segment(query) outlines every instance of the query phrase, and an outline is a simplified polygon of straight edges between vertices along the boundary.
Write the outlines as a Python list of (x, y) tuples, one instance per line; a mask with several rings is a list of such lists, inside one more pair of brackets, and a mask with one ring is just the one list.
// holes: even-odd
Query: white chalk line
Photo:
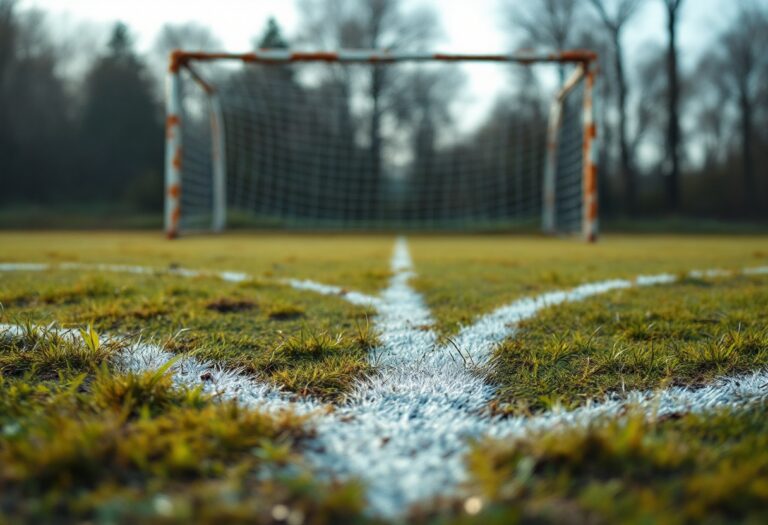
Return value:
[[(311, 400), (298, 398), (266, 382), (249, 377), (236, 369), (228, 369), (216, 364), (202, 361), (190, 356), (175, 354), (163, 349), (161, 345), (111, 336), (100, 336), (100, 342), (104, 345), (116, 344), (124, 347), (124, 351), (119, 354), (114, 364), (119, 371), (130, 373), (140, 373), (161, 368), (171, 361), (175, 360), (169, 370), (175, 384), (182, 387), (201, 388), (204, 392), (225, 400), (235, 400), (249, 407), (256, 407), (272, 413), (288, 409), (305, 414), (322, 406)], [(79, 330), (49, 327), (30, 327), (40, 335), (49, 334), (64, 338), (75, 344), (84, 344)], [(0, 324), (0, 338), (20, 338), (27, 335), (28, 327), (9, 324)]]
[[(393, 275), (387, 288), (377, 298), (310, 281), (284, 280), (285, 284), (304, 290), (338, 296), (354, 304), (374, 307), (378, 313), (373, 321), (382, 345), (370, 354), (378, 373), (359, 382), (349, 397), (349, 402), (328, 414), (319, 413), (313, 420), (318, 433), (306, 456), (321, 470), (343, 479), (356, 478), (366, 483), (371, 511), (387, 517), (401, 516), (410, 505), (441, 495), (455, 495), (467, 476), (464, 460), (471, 438), (521, 436), (530, 432), (587, 425), (600, 418), (619, 416), (633, 406), (647, 415), (703, 411), (758, 402), (768, 397), (768, 374), (761, 372), (737, 378), (723, 378), (701, 389), (672, 388), (656, 392), (633, 392), (625, 396), (616, 396), (569, 411), (556, 410), (538, 416), (501, 419), (489, 415), (486, 409), (495, 392), (478, 371), (466, 366), (465, 358), (478, 367), (486, 366), (496, 345), (513, 335), (519, 322), (533, 317), (543, 309), (563, 303), (580, 301), (614, 290), (673, 283), (679, 278), (668, 274), (602, 281), (512, 302), (479, 319), (474, 325), (462, 328), (454, 342), (466, 357), (460, 358), (450, 344), (438, 346), (432, 317), (421, 296), (409, 286), (413, 268), (405, 239), (397, 239), (392, 264)], [(184, 361), (189, 371), (181, 380), (194, 384), (205, 371), (215, 370), (218, 395), (270, 410), (288, 407), (305, 413), (321, 406), (313, 400), (298, 399), (235, 372), (227, 372), (209, 364), (189, 365)], [(172, 356), (155, 346), (149, 352), (146, 346), (132, 351), (143, 358), (132, 361), (137, 370), (159, 366)], [(695, 278), (768, 274), (768, 266), (736, 272), (721, 270), (696, 270), (687, 274)], [(190, 271), (185, 276), (214, 275)]]
[[(167, 268), (133, 265), (94, 263), (76, 263), (72, 262), (54, 263), (6, 262), (0, 264), (0, 272), (40, 272), (57, 270), (68, 271), (89, 271), (111, 273), (122, 273), (162, 277), (170, 275), (185, 278), (213, 278), (232, 283), (242, 283), (255, 280), (254, 276), (244, 272), (234, 271), (198, 270), (180, 267), (167, 267)], [(333, 295), (342, 296), (349, 302), (358, 305), (375, 307), (378, 302), (377, 298), (355, 291), (348, 291), (342, 287), (323, 284), (309, 280), (295, 279), (279, 279), (271, 282), (276, 284), (289, 286), (299, 290), (311, 291), (325, 295)]]
[(121, 273), (156, 276), (172, 275), (187, 278), (196, 278), (200, 277), (217, 278), (228, 282), (237, 283), (249, 281), (253, 278), (244, 272), (228, 271), (196, 270), (178, 267), (172, 267), (164, 268), (134, 265), (93, 263), (77, 263), (73, 262), (51, 263), (6, 262), (0, 264), (0, 272), (40, 272), (52, 270), (77, 271), (90, 271), (112, 273)]

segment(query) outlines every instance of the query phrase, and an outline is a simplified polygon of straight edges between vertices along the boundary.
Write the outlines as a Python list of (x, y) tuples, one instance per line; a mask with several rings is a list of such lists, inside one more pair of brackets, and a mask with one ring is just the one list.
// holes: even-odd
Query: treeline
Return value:
[(69, 78), (62, 73), (62, 53), (47, 33), (42, 15), (33, 11), (20, 12), (13, 0), (0, 0), (0, 185), (0, 203), (55, 205), (78, 203), (136, 210), (159, 210), (162, 201), (163, 125), (157, 90), (142, 58), (134, 51), (128, 28), (120, 24), (115, 26), (105, 47), (87, 67), (83, 78)]
[[(506, 94), (488, 121), (470, 130), (461, 121), (466, 74), (456, 65), (385, 64), (381, 65), (302, 64), (297, 66), (251, 65), (235, 70), (209, 68), (204, 74), (219, 92), (225, 115), (230, 209), (241, 209), (260, 218), (285, 223), (367, 226), (404, 224), (440, 227), (517, 223), (538, 216), (546, 118), (538, 100), (524, 99), (525, 92)], [(340, 3), (317, 0), (302, 2), (303, 24), (297, 42), (315, 48), (372, 48), (416, 50), (434, 48), (438, 29), (435, 13), (430, 10), (406, 11), (403, 3), (390, 0), (361, 3)], [(290, 44), (272, 20), (256, 44), (259, 49), (290, 48)], [(198, 177), (188, 168), (182, 186), (191, 186), (208, 177), (209, 167), (192, 158), (186, 165), (199, 164)], [(189, 199), (186, 209), (205, 211), (205, 199)], [(204, 113), (199, 128), (204, 128)]]
[[(590, 48), (600, 52), (599, 103), (601, 199), (604, 214), (626, 216), (669, 214), (733, 218), (768, 218), (768, 17), (768, 6), (748, 0), (736, 3), (730, 25), (712, 38), (695, 66), (681, 59), (677, 41), (680, 20), (698, 6), (690, 0), (529, 0), (505, 3), (512, 48)], [(399, 191), (407, 195), (398, 213), (424, 220), (438, 217), (440, 210), (471, 209), (507, 202), (531, 206), (542, 167), (534, 159), (545, 126), (548, 101), (533, 72), (516, 70), (512, 85), (522, 86), (496, 101), (497, 110), (471, 134), (450, 143), (440, 138), (459, 128), (452, 102), (460, 98), (466, 83), (457, 69), (408, 69), (374, 66), (352, 73), (335, 67), (317, 71), (310, 87), (291, 73), (277, 79), (272, 71), (273, 104), (257, 101), (247, 109), (266, 118), (238, 132), (236, 109), (229, 107), (227, 134), (240, 133), (238, 140), (254, 144), (246, 162), (263, 175), (275, 170), (274, 176), (244, 181), (238, 195), (273, 196), (270, 206), (284, 210), (294, 205), (298, 214), (310, 202), (332, 211), (339, 194), (378, 195)], [(207, 28), (197, 25), (169, 25), (161, 32), (151, 53), (143, 56), (135, 51), (128, 27), (117, 24), (101, 50), (76, 78), (64, 68), (69, 59), (47, 32), (41, 13), (19, 9), (14, 0), (0, 1), (0, 204), (51, 204), (72, 203), (155, 211), (162, 207), (163, 129), (161, 74), (167, 52), (173, 48), (220, 49), (220, 42)], [(425, 7), (407, 10), (402, 0), (341, 1), (299, 0), (300, 28), (290, 42), (272, 20), (254, 40), (254, 47), (334, 49), (343, 48), (414, 50), (436, 48), (441, 35), (437, 12)], [(315, 119), (328, 148), (336, 154), (318, 173), (335, 174), (342, 186), (306, 184), (295, 202), (280, 202), (280, 162), (306, 157), (292, 138), (309, 130), (274, 125), (274, 112), (284, 104), (332, 101), (302, 117)], [(668, 42), (663, 48), (650, 47), (628, 61), (623, 44), (636, 16), (653, 3), (663, 6)], [(457, 170), (461, 163), (502, 178), (516, 169), (532, 174), (499, 193), (494, 182), (484, 186), (460, 178)], [(394, 151), (408, 159), (388, 189), (383, 190), (385, 164)], [(258, 136), (270, 133), (294, 151), (279, 161)], [(224, 90), (258, 82), (245, 71), (228, 77)], [(351, 215), (378, 214), (376, 198), (344, 212)], [(356, 168), (347, 179), (340, 175), (351, 159)], [(352, 101), (364, 97), (362, 109)], [(438, 196), (435, 188), (449, 188)]]
[[(709, 39), (696, 64), (684, 64), (678, 48), (680, 22), (703, 6), (691, 0), (529, 0), (510, 4), (507, 14), (510, 28), (517, 30), (519, 44), (560, 48), (587, 47), (600, 53), (600, 131), (601, 205), (604, 213), (633, 216), (666, 213), (727, 218), (768, 218), (768, 61), (768, 5), (761, 1), (745, 0), (730, 3), (723, 13), (710, 13), (713, 20), (728, 22), (724, 29), (699, 28)], [(654, 7), (664, 13), (657, 23), (665, 29), (668, 38), (664, 46), (650, 45), (628, 61), (624, 44), (629, 31), (636, 29), (632, 24), (643, 11)]]

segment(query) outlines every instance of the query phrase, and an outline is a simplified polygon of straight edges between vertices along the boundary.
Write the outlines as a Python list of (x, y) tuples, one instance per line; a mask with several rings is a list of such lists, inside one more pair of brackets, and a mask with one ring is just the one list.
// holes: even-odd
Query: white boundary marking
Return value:
[[(321, 411), (322, 404), (310, 399), (301, 399), (238, 372), (185, 357), (173, 366), (174, 379), (180, 384), (199, 385), (203, 374), (210, 372), (214, 380), (203, 383), (205, 390), (256, 407), (271, 411), (289, 408), (302, 413), (318, 411), (312, 420), (318, 434), (306, 454), (319, 470), (342, 479), (356, 478), (366, 483), (371, 511), (386, 517), (402, 516), (410, 505), (436, 497), (456, 495), (459, 485), (468, 479), (464, 459), (471, 438), (523, 436), (532, 432), (587, 425), (602, 417), (617, 417), (633, 406), (650, 417), (674, 413), (707, 411), (722, 407), (740, 407), (768, 399), (768, 373), (763, 371), (740, 377), (720, 379), (701, 389), (672, 388), (655, 392), (632, 392), (624, 396), (613, 396), (570, 411), (556, 410), (532, 417), (496, 418), (486, 412), (495, 391), (476, 369), (487, 365), (495, 346), (514, 335), (518, 324), (548, 307), (583, 300), (615, 290), (674, 283), (679, 278), (667, 273), (626, 279), (606, 280), (514, 301), (480, 318), (475, 324), (461, 329), (454, 342), (461, 354), (451, 344), (439, 346), (431, 313), (409, 283), (415, 272), (405, 239), (399, 238), (396, 243), (391, 265), (393, 274), (388, 287), (377, 297), (307, 280), (282, 280), (283, 284), (320, 294), (337, 296), (353, 304), (371, 307), (378, 313), (373, 321), (382, 345), (370, 354), (378, 373), (358, 383), (345, 404), (332, 411)], [(179, 269), (162, 270), (136, 266), (75, 264), (0, 263), (0, 271), (40, 271), (52, 269), (111, 271), (144, 274), (215, 277), (232, 282), (244, 282), (252, 277), (240, 272), (214, 272)], [(132, 343), (121, 364), (125, 369), (136, 371), (157, 368), (173, 357), (156, 344)], [(736, 272), (715, 269), (689, 271), (688, 276), (696, 278), (768, 274), (768, 267), (758, 267)], [(22, 333), (19, 327), (0, 325), (0, 331), (15, 337)]]
[[(254, 407), (270, 412), (291, 409), (299, 413), (307, 413), (322, 406), (311, 400), (301, 399), (263, 381), (251, 378), (236, 369), (226, 369), (218, 365), (198, 360), (193, 357), (183, 356), (170, 367), (173, 380), (178, 386), (197, 387), (202, 386), (204, 392), (229, 400), (235, 400), (247, 406)], [(160, 368), (179, 356), (163, 349), (160, 345), (110, 336), (101, 337), (101, 344), (115, 343), (126, 346), (125, 351), (120, 354), (116, 365), (120, 371), (139, 373)], [(49, 327), (32, 327), (40, 333), (50, 333), (82, 345), (82, 336), (77, 329), (60, 329)], [(24, 336), (26, 328), (18, 325), (0, 324), (0, 338), (20, 338)]]
[(123, 273), (143, 275), (154, 275), (158, 276), (169, 275), (191, 278), (204, 277), (217, 278), (229, 282), (238, 283), (251, 280), (251, 276), (243, 272), (195, 270), (176, 267), (162, 268), (134, 265), (66, 262), (62, 263), (38, 263), (16, 262), (0, 263), (0, 272), (14, 272), (18, 271), (39, 272), (51, 270), (76, 270), (115, 273)]

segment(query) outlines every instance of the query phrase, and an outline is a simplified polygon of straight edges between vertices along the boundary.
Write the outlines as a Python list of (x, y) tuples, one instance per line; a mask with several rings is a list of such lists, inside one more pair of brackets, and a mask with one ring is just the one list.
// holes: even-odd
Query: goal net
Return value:
[[(278, 49), (240, 55), (173, 52), (169, 76), (167, 103), (166, 226), (169, 237), (186, 232), (245, 225), (269, 228), (337, 229), (503, 230), (540, 228), (549, 233), (581, 233), (593, 241), (597, 234), (596, 173), (593, 162), (594, 130), (592, 111), (594, 54), (580, 51), (547, 54), (473, 55), (392, 54), (384, 52), (295, 53)], [(547, 90), (530, 71), (538, 64), (565, 79)], [(483, 83), (502, 78), (503, 88), (490, 93)]]

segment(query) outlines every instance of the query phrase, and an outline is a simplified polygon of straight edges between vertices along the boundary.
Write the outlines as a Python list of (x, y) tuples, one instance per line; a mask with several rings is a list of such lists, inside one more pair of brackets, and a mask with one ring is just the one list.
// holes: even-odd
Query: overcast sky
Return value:
[[(149, 49), (160, 27), (165, 24), (192, 21), (208, 25), (223, 42), (228, 51), (249, 50), (254, 36), (262, 30), (268, 16), (275, 16), (290, 37), (295, 32), (300, 18), (294, 1), (288, 0), (21, 0), (22, 7), (38, 7), (50, 12), (55, 23), (70, 31), (84, 23), (89, 25), (110, 24), (118, 20), (126, 22), (135, 33), (139, 49)], [(405, 5), (433, 4), (440, 14), (445, 36), (439, 47), (449, 51), (472, 52), (491, 52), (509, 49), (511, 37), (505, 33), (500, 14), (502, 4), (515, 4), (513, 0), (404, 0)], [(687, 61), (695, 60), (699, 50), (729, 20), (734, 5), (743, 0), (686, 0), (680, 31), (680, 46)], [(628, 53), (634, 54), (650, 43), (664, 44), (664, 14), (661, 7), (661, 0), (646, 0), (646, 5), (630, 27), (627, 36)]]
[[(160, 29), (166, 23), (176, 24), (192, 21), (208, 26), (223, 43), (226, 50), (234, 52), (250, 50), (255, 36), (261, 33), (268, 18), (274, 15), (290, 40), (298, 28), (300, 16), (294, 0), (20, 0), (21, 7), (37, 7), (49, 12), (49, 24), (64, 37), (89, 35), (96, 40), (87, 44), (91, 49), (103, 49), (108, 29), (118, 20), (129, 24), (139, 51), (150, 50)], [(440, 17), (445, 38), (434, 47), (441, 51), (489, 53), (510, 50), (514, 37), (505, 26), (502, 6), (520, 3), (513, 0), (402, 0), (406, 8), (425, 4), (433, 5)], [(706, 46), (732, 18), (737, 4), (743, 0), (685, 0), (680, 29), (680, 45), (683, 67), (692, 67)], [(661, 46), (666, 42), (665, 19), (661, 0), (646, 0), (644, 7), (627, 28), (625, 43), (627, 57), (631, 62), (651, 46)], [(469, 76), (469, 94), (478, 103), (463, 116), (470, 126), (481, 119), (497, 93), (510, 80), (500, 68), (486, 68), (481, 73)]]

